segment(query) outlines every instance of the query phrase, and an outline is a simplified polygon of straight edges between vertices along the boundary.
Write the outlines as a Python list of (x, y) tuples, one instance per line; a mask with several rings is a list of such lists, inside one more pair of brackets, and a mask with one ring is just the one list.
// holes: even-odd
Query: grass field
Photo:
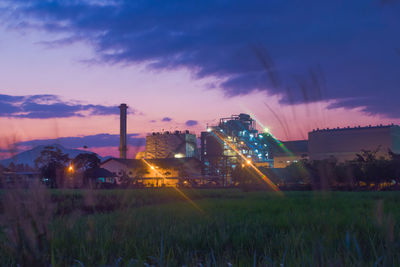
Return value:
[[(238, 190), (185, 190), (184, 192), (194, 203), (187, 201), (173, 189), (105, 191), (52, 191), (50, 197), (51, 205), (47, 205), (51, 212), (49, 223), (44, 221), (48, 216), (38, 217), (19, 224), (32, 226), (32, 221), (42, 220), (47, 233), (38, 238), (39, 231), (34, 235), (22, 227), (26, 233), (20, 234), (20, 241), (10, 234), (10, 225), (2, 225), (1, 265), (14, 265), (18, 262), (23, 264), (35, 260), (39, 263), (48, 263), (54, 266), (105, 266), (141, 266), (145, 264), (159, 266), (329, 266), (400, 266), (399, 238), (400, 196), (397, 192), (374, 193), (370, 192), (285, 192), (283, 196), (265, 192), (242, 192)], [(3, 216), (13, 215), (4, 206), (8, 202), (3, 200)]]

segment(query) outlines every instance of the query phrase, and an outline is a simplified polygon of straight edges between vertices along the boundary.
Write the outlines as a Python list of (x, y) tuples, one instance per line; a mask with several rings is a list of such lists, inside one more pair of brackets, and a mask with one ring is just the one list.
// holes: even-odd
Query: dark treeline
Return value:
[(26, 178), (31, 172), (31, 179), (38, 179), (50, 188), (79, 188), (92, 187), (96, 186), (97, 173), (100, 168), (100, 160), (95, 153), (82, 153), (71, 159), (68, 155), (63, 153), (58, 147), (49, 146), (43, 149), (39, 157), (35, 161), (35, 169), (26, 165), (14, 165), (12, 162), (7, 168), (3, 167), (0, 167), (0, 185), (3, 187), (12, 186), (15, 184), (19, 185), (27, 183)]
[[(311, 161), (304, 159), (298, 162), (294, 163), (283, 169), (278, 169), (260, 168), (262, 173), (283, 190), (395, 190), (400, 189), (400, 155), (389, 151), (387, 157), (377, 157), (377, 151), (370, 151), (364, 150), (359, 154), (357, 154), (355, 159), (347, 162), (339, 162), (334, 158), (323, 160), (317, 160)], [(250, 167), (245, 165), (237, 167), (233, 174), (233, 180), (239, 187), (251, 189), (263, 188), (267, 186), (256, 172)]]
[[(353, 160), (345, 162), (339, 162), (334, 158), (312, 161), (304, 159), (294, 163), (283, 169), (258, 168), (266, 176), (260, 178), (260, 173), (246, 164), (236, 167), (232, 175), (233, 184), (245, 190), (268, 189), (268, 184), (263, 181), (267, 178), (283, 190), (400, 190), (400, 155), (389, 151), (386, 157), (377, 157), (377, 151), (364, 151), (356, 155)], [(59, 149), (55, 147), (46, 147), (35, 161), (36, 169), (28, 166), (11, 164), (6, 168), (0, 166), (0, 186), (5, 187), (18, 181), (18, 172), (28, 173), (33, 172), (40, 181), (51, 188), (79, 188), (112, 187), (117, 185), (101, 182), (97, 179), (109, 171), (100, 168), (100, 160), (94, 153), (83, 153), (71, 159)], [(128, 187), (124, 179), (119, 187)]]

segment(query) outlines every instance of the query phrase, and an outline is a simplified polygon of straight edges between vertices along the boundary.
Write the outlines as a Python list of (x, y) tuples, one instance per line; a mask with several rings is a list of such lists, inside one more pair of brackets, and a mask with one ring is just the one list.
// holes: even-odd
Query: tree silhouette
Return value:
[(94, 176), (94, 171), (100, 167), (100, 163), (101, 161), (96, 154), (92, 153), (82, 153), (78, 155), (72, 160), (72, 163), (76, 171), (80, 171), (83, 176), (82, 178), (83, 180), (83, 185), (87, 186), (95, 177)]
[(64, 177), (64, 173), (67, 165), (69, 161), (69, 158), (67, 154), (63, 154), (59, 148), (51, 146), (47, 146), (42, 150), (40, 155), (35, 161), (35, 166), (39, 169), (41, 173), (43, 178), (47, 178), (48, 179), (47, 183), (50, 187), (55, 188), (60, 187), (63, 183)]
[(94, 169), (99, 167), (101, 162), (101, 161), (96, 154), (92, 153), (82, 153), (78, 155), (72, 160), (72, 162), (76, 170), (80, 170), (85, 171), (89, 169)]

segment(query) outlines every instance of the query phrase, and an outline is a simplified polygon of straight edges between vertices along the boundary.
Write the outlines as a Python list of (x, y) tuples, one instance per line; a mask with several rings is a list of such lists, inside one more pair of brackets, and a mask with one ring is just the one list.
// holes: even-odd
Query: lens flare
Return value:
[(264, 126), (256, 117), (254, 114), (251, 114), (252, 117), (256, 122), (258, 124), (267, 132), (278, 145), (282, 150), (290, 156), (294, 156), (294, 154), (279, 140), (272, 134), (268, 127)]
[[(174, 186), (173, 188), (186, 200), (194, 207), (202, 213), (205, 213), (203, 209), (202, 209), (192, 200), (183, 192), (178, 188)], [(162, 173), (157, 170), (157, 166), (155, 166), (149, 163), (147, 160), (143, 159), (141, 160), (148, 166), (158, 175), (162, 178), (163, 178), (164, 182), (166, 182), (166, 178)]]
[(261, 178), (261, 179), (269, 185), (271, 189), (280, 194), (282, 194), (282, 193), (278, 187), (264, 174), (249, 160), (237, 149), (232, 141), (225, 137), (221, 131), (212, 131), (213, 134), (219, 139), (227, 145), (240, 156), (247, 165), (251, 167)]

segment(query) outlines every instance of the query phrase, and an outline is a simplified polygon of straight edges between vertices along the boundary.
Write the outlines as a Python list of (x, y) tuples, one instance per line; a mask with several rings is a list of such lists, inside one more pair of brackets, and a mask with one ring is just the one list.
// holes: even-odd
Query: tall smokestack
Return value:
[(127, 110), (128, 106), (126, 104), (122, 104), (119, 106), (120, 110), (120, 149), (119, 147), (120, 153), (120, 158), (122, 159), (126, 159), (127, 157)]

